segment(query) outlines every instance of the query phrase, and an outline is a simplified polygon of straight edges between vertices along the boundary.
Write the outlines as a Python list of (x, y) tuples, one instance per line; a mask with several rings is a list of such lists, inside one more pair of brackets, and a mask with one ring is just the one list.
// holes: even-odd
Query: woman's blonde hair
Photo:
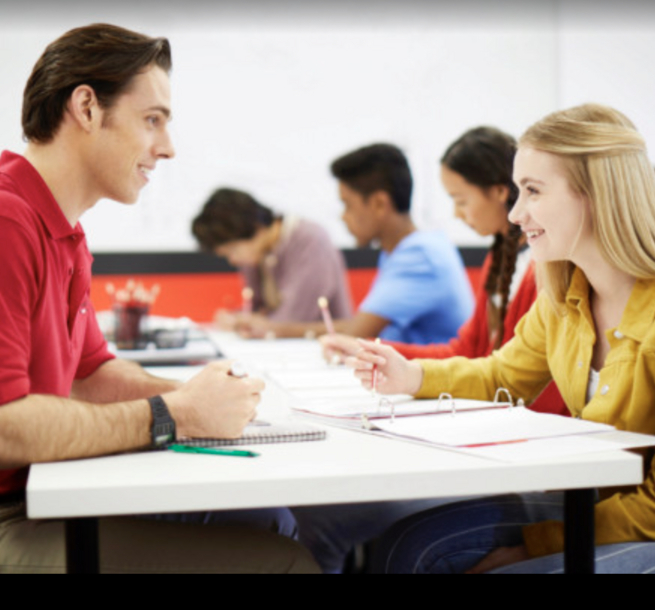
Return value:
[[(610, 264), (639, 279), (655, 278), (655, 172), (648, 158), (645, 141), (628, 118), (615, 109), (597, 104), (587, 104), (549, 115), (528, 129), (519, 141), (519, 145), (554, 154), (564, 161), (570, 184), (574, 191), (587, 197), (590, 203), (594, 233), (600, 252)], [(542, 263), (539, 270), (540, 282), (556, 305), (564, 303), (575, 267), (570, 261)]]

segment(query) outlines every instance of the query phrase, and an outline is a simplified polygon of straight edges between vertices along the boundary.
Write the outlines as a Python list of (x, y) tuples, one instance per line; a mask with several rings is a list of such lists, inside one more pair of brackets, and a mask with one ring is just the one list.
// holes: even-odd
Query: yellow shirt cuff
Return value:
[(421, 387), (415, 397), (419, 399), (434, 398), (440, 394), (439, 387), (448, 387), (448, 383), (444, 381), (444, 376), (436, 373), (435, 369), (439, 368), (441, 361), (429, 360), (421, 360), (419, 359), (414, 362), (418, 362), (423, 371), (423, 378)]

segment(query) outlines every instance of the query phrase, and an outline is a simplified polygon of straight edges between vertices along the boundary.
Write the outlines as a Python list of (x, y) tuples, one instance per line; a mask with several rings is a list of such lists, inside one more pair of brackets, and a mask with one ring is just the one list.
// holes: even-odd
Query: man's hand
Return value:
[(262, 380), (250, 377), (238, 378), (229, 375), (231, 362), (218, 362), (210, 364), (197, 375), (179, 389), (163, 396), (177, 425), (178, 437), (203, 438), (201, 437), (231, 439), (240, 437), (246, 425), (255, 418), (257, 405), (261, 402), (261, 393), (266, 386)]

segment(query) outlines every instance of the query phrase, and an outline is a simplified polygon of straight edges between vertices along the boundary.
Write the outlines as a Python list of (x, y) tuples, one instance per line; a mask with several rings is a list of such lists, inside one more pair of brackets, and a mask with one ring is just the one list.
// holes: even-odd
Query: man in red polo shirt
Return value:
[[(170, 49), (167, 39), (152, 38), (105, 24), (72, 30), (50, 45), (34, 67), (23, 96), (23, 131), (28, 143), (24, 157), (7, 152), (0, 155), (0, 395), (0, 572), (59, 571), (64, 570), (64, 538), (62, 522), (36, 523), (25, 519), (24, 492), (29, 464), (96, 456), (148, 447), (160, 448), (178, 436), (237, 437), (254, 415), (264, 383), (256, 379), (238, 379), (228, 374), (228, 364), (212, 364), (186, 385), (151, 377), (138, 366), (111, 357), (97, 323), (89, 297), (91, 260), (79, 218), (103, 197), (132, 205), (158, 163), (175, 155), (167, 128), (170, 117)], [(185, 571), (200, 564), (203, 571), (305, 570), (314, 568), (302, 550), (287, 539), (262, 530), (221, 526), (198, 527), (145, 520), (114, 519), (101, 522), (101, 569), (136, 571), (159, 568)], [(137, 546), (132, 542), (135, 530), (154, 543)], [(103, 537), (113, 542), (103, 550)]]

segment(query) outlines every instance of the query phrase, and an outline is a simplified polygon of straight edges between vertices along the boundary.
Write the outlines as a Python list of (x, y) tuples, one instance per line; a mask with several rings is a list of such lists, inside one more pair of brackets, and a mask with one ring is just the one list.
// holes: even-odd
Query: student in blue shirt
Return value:
[[(401, 150), (391, 144), (374, 144), (349, 153), (333, 162), (331, 169), (333, 175), (339, 182), (339, 194), (344, 206), (343, 220), (360, 247), (378, 243), (382, 251), (379, 263), (379, 272), (370, 292), (353, 318), (334, 320), (335, 332), (358, 337), (380, 337), (387, 340), (422, 344), (447, 341), (456, 335), (459, 328), (469, 317), (473, 308), (473, 296), (461, 257), (444, 233), (439, 231), (419, 232), (410, 217), (413, 182), (408, 161)], [(275, 323), (254, 316), (237, 330), (244, 336), (261, 337), (272, 331), (278, 337), (304, 336), (309, 330), (321, 335), (327, 331), (323, 323)]]
[(434, 341), (447, 342), (453, 335), (453, 330), (462, 318), (464, 312), (470, 311), (470, 286), (459, 254), (442, 232), (421, 232), (417, 231), (404, 238), (392, 252), (382, 251), (379, 262), (379, 273), (368, 295), (360, 307), (360, 311), (389, 321), (378, 336), (389, 341), (409, 341), (414, 344), (423, 344)]

